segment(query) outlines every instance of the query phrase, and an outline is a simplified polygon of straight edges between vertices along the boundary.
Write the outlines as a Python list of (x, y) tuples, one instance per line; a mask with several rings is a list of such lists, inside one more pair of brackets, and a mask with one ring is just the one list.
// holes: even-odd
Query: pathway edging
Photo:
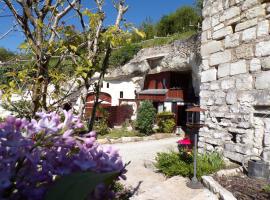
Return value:
[[(229, 191), (223, 187), (216, 181), (214, 180), (212, 176), (202, 176), (202, 181), (205, 187), (207, 187), (210, 191), (219, 196), (220, 199), (225, 200), (237, 200), (230, 191)], [(239, 168), (223, 170), (221, 170), (216, 173), (219, 176), (232, 176), (237, 174), (243, 171), (243, 169), (244, 168), (240, 167)]]
[[(144, 141), (157, 140), (169, 138), (178, 136), (176, 134), (172, 134), (158, 133), (159, 134), (154, 134), (150, 136), (136, 137), (123, 137), (116, 139), (108, 139), (110, 138), (99, 139), (97, 140), (99, 144), (114, 144), (121, 143), (138, 142)], [(179, 137), (181, 137), (180, 135)]]

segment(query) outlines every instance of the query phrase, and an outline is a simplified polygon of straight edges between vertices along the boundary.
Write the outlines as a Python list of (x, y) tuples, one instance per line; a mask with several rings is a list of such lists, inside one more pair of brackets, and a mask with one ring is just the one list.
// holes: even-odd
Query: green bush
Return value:
[(99, 112), (102, 117), (98, 118), (95, 122), (94, 125), (94, 129), (92, 129), (96, 131), (98, 135), (104, 135), (109, 134), (110, 129), (109, 128), (108, 123), (108, 119), (109, 115), (107, 111), (104, 108), (98, 107), (97, 111)]
[(105, 118), (101, 118), (97, 120), (94, 125), (94, 129), (97, 133), (99, 135), (105, 135), (109, 134), (109, 129), (107, 120)]
[[(200, 22), (200, 17), (194, 8), (189, 6), (183, 6), (175, 11), (175, 12), (165, 16), (163, 16), (156, 26), (156, 31), (158, 36), (164, 36), (171, 35), (175, 33), (179, 33), (184, 32), (191, 30), (195, 30), (197, 29), (196, 25)], [(189, 26), (192, 25), (194, 26)]]
[(157, 124), (159, 128), (159, 130), (157, 131), (164, 133), (172, 133), (174, 129), (176, 124), (175, 119), (175, 115), (173, 113), (169, 112), (161, 112), (163, 113), (158, 113), (157, 116)]
[[(178, 175), (191, 178), (193, 175), (193, 156), (192, 154), (190, 155), (185, 152), (172, 152), (168, 153), (158, 153), (156, 159), (157, 163), (156, 164), (157, 169), (164, 174), (169, 177), (175, 176)], [(197, 157), (197, 176), (200, 180), (201, 176), (211, 174), (225, 167), (225, 165), (221, 155), (217, 152), (213, 152), (211, 153), (199, 154)]]
[(152, 133), (153, 129), (153, 127), (156, 115), (156, 110), (153, 105), (152, 102), (148, 101), (143, 101), (138, 109), (137, 115), (136, 126), (136, 127), (141, 133), (148, 134)]
[(118, 49), (112, 51), (110, 58), (109, 65), (112, 67), (118, 67), (123, 65), (130, 61), (142, 48), (139, 44), (129, 44), (127, 45), (122, 47)]

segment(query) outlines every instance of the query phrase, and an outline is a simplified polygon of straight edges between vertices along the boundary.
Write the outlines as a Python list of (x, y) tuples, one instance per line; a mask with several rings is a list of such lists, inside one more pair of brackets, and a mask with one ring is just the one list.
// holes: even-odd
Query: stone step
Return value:
[(144, 192), (134, 196), (129, 199), (132, 200), (207, 200), (218, 200), (218, 198), (212, 193), (208, 190), (203, 188), (204, 189), (199, 189), (195, 190), (191, 189), (186, 186), (188, 179), (179, 176), (175, 176), (175, 177), (170, 178), (163, 182), (161, 182), (154, 187), (153, 188), (149, 188)]

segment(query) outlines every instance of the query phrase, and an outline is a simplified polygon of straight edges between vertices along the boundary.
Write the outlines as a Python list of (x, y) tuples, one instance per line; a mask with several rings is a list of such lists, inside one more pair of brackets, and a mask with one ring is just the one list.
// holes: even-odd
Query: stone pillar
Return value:
[(217, 150), (222, 152), (226, 157), (237, 162), (241, 162), (244, 155), (250, 155), (252, 154), (261, 155), (270, 160), (270, 133), (269, 129), (270, 111), (270, 37), (269, 33), (270, 3), (264, 3), (260, 0), (204, 0), (201, 42), (201, 53), (202, 57), (201, 74), (200, 101), (201, 106), (207, 110), (205, 120), (207, 126), (200, 131), (199, 138), (199, 152)]

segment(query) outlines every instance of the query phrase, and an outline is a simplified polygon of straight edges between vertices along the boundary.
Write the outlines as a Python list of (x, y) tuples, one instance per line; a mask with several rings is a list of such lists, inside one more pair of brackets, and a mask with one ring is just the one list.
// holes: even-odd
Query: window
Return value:
[(120, 98), (123, 98), (123, 91), (120, 91)]
[(109, 83), (107, 83), (107, 88), (109, 88)]
[(103, 81), (101, 84), (101, 88), (103, 88)]

